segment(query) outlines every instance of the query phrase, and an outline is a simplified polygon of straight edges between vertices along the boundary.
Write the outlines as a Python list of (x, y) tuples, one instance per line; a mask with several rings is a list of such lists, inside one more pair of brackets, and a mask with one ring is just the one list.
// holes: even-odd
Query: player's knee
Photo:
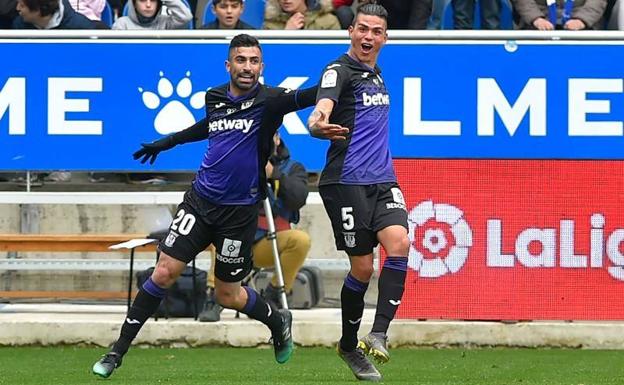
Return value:
[(216, 301), (222, 306), (226, 308), (235, 308), (238, 301), (238, 293), (234, 291), (220, 288), (216, 288)]
[(399, 255), (403, 256), (407, 256), (409, 252), (409, 249), (411, 245), (411, 241), (409, 239), (407, 235), (406, 235), (402, 237), (401, 237), (399, 241), (397, 242), (397, 246), (399, 249)]
[(401, 234), (403, 235), (398, 235), (392, 238), (383, 245), (389, 255), (396, 256), (406, 256), (408, 255), (411, 242), (406, 234), (405, 235)]
[(157, 285), (163, 288), (168, 288), (173, 285), (177, 278), (177, 274), (169, 267), (171, 266), (157, 264), (153, 272), (152, 277), (152, 281)]
[(362, 282), (368, 282), (371, 278), (374, 272), (374, 268), (372, 264), (367, 264), (361, 263), (363, 264), (352, 264), (351, 269), (351, 275), (357, 279)]

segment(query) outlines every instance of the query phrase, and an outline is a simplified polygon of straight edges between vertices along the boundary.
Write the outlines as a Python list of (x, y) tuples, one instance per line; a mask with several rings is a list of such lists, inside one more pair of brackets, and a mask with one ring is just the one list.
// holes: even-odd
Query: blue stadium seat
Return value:
[[(500, 0), (501, 4), (500, 21), (500, 30), (513, 30), (513, 23), (512, 6), (510, 0)], [(454, 29), (453, 8), (450, 0), (444, 2), (443, 13), (440, 22), (440, 29), (445, 29), (447, 30)], [(481, 14), (480, 3), (478, 0), (475, 5), (474, 12), (475, 12), (474, 16), (473, 29), (477, 30), (481, 29)]]
[(105, 5), (101, 15), (101, 21), (110, 27), (112, 27), (113, 21), (114, 23), (112, 9), (108, 1), (105, 1)]
[[(122, 16), (127, 16), (128, 14), (128, 6), (130, 0), (125, 4), (125, 5), (122, 11)], [(187, 0), (182, 0), (182, 1), (187, 7), (190, 11), (192, 9), (190, 5)], [(191, 18), (191, 20), (186, 27), (189, 29), (193, 29), (193, 22)]]
[(430, 17), (428, 23), (427, 29), (434, 30), (441, 29), (441, 25), (446, 4), (450, 2), (450, 0), (432, 0), (432, 12)]
[[(265, 0), (245, 0), (245, 7), (241, 19), (245, 22), (258, 29), (262, 28), (264, 22)], [(203, 12), (202, 19), (203, 25), (210, 23), (215, 19), (215, 15), (212, 12), (212, 0), (209, 0), (206, 4)]]

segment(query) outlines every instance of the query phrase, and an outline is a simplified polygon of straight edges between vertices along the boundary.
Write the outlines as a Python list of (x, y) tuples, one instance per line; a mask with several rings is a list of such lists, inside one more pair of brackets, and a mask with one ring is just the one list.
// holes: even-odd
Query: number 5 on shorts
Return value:
[(352, 213), (353, 211), (353, 207), (342, 207), (341, 210), (341, 215), (343, 223), (343, 229), (349, 231), (347, 230), (352, 230), (354, 227), (354, 218)]

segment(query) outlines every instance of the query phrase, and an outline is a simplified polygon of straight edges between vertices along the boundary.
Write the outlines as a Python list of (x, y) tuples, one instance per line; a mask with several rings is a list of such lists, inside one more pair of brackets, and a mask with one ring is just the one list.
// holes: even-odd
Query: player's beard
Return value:
[(248, 74), (251, 75), (251, 76), (247, 82), (241, 82), (241, 78), (239, 76), (243, 73), (232, 74), (231, 79), (232, 83), (239, 89), (245, 91), (247, 91), (251, 89), (257, 84), (258, 80), (258, 75), (256, 74)]

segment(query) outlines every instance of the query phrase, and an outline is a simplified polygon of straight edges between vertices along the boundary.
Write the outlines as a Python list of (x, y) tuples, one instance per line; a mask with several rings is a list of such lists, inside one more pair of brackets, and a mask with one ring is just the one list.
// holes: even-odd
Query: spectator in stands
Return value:
[(14, 19), (13, 28), (18, 29), (91, 29), (95, 28), (94, 23), (84, 16), (76, 12), (71, 6), (67, 0), (17, 0), (17, 4), (16, 8), (19, 15)]
[[(452, 0), (454, 29), (461, 30), (473, 29), (475, 8), (476, 0)], [(481, 12), (481, 29), (490, 30), (499, 30), (500, 26), (501, 0), (479, 0), (479, 4)]]
[[(272, 208), (277, 236), (277, 243), (287, 296), (291, 293), (298, 272), (304, 262), (310, 247), (310, 238), (308, 234), (301, 230), (291, 228), (291, 224), (299, 223), (299, 211), (306, 201), (308, 193), (307, 172), (302, 164), (293, 160), (290, 156), (288, 149), (277, 132), (274, 136), (275, 149), (266, 166), (266, 175), (274, 193), (272, 201)], [(262, 209), (258, 219), (258, 227), (252, 251), (254, 267), (259, 268), (267, 268), (274, 267), (274, 260), (271, 241), (266, 238), (268, 226), (265, 214)], [(208, 279), (209, 293), (207, 301), (198, 319), (203, 322), (212, 322), (220, 320), (220, 314), (223, 308), (215, 301), (214, 290), (214, 267), (211, 267)], [(281, 308), (279, 297), (277, 275), (273, 279), (262, 292), (263, 297), (274, 304), (277, 308)], [(214, 265), (214, 256), (212, 266)]]
[(621, 0), (614, 1), (612, 0), (608, 0), (607, 10), (605, 12), (605, 18), (608, 22), (607, 29), (612, 30), (624, 30), (624, 7), (621, 6)]
[(430, 17), (432, 12), (432, 4), (433, 0), (378, 0), (377, 2), (385, 8), (388, 12), (388, 29), (426, 29)]
[[(547, 5), (545, 0), (513, 0), (513, 5), (520, 18), (518, 25), (519, 29), (526, 29), (549, 30), (560, 29), (571, 30), (602, 29), (602, 22), (605, 10), (607, 6), (607, 0), (558, 0), (551, 8)], [(565, 12), (566, 7), (571, 7), (571, 12)]]
[(213, 0), (212, 5), (212, 11), (216, 18), (214, 21), (206, 24), (201, 27), (203, 29), (255, 29), (254, 27), (241, 20), (241, 16), (243, 12), (244, 8), (243, 0)]
[(283, 29), (290, 30), (308, 29), (313, 30), (336, 30), (341, 28), (338, 18), (332, 13), (333, 9), (331, 0), (267, 0), (265, 11), (265, 18), (264, 29), (279, 30)]
[[(131, 0), (128, 4), (128, 15), (119, 18), (113, 25), (113, 29), (120, 29), (124, 30), (137, 29), (149, 29), (153, 30), (176, 29), (182, 29), (187, 27), (188, 23), (192, 20), (193, 16), (189, 8), (180, 0)], [(166, 6), (166, 12), (161, 12), (163, 6)]]
[[(387, 10), (389, 14), (388, 19), (388, 29), (426, 29), (432, 12), (432, 0), (359, 0), (357, 6), (372, 2), (376, 2), (384, 6)], [(333, 0), (334, 12), (338, 18), (343, 29), (347, 28), (351, 25), (354, 15), (352, 7), (354, 0)]]
[(81, 14), (85, 16), (89, 19), (93, 21), (101, 21), (101, 16), (105, 6), (106, 0), (69, 0), (70, 3), (74, 10)]
[(18, 14), (16, 8), (17, 0), (0, 0), (0, 29), (9, 29), (12, 27), (13, 21)]
[(338, 19), (340, 23), (341, 29), (346, 29), (350, 26), (352, 22), (354, 17), (354, 13), (352, 8), (353, 0), (333, 0), (332, 3), (334, 9), (334, 13)]

